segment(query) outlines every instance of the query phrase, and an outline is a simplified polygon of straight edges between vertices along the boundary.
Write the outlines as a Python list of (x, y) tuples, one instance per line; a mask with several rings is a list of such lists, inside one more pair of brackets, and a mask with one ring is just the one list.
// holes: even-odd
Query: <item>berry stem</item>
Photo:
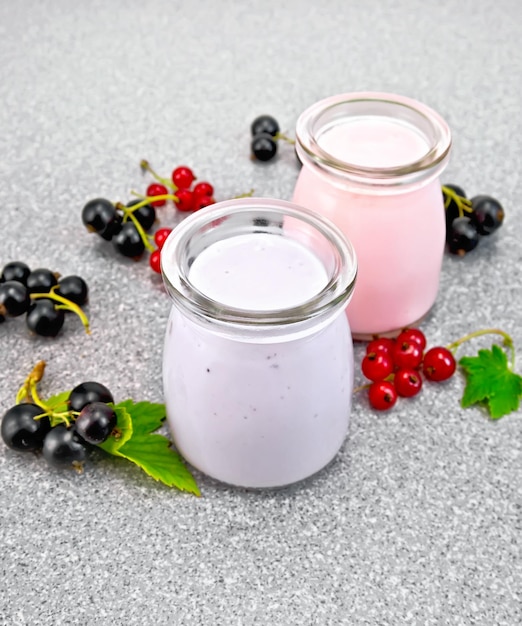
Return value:
[(353, 389), (353, 393), (354, 395), (364, 390), (369, 388), (371, 385), (371, 383), (367, 383), (362, 385), (361, 385)]
[(68, 429), (70, 427), (71, 419), (73, 413), (72, 411), (60, 412), (56, 412), (40, 398), (37, 388), (37, 381), (31, 378), (29, 382), (31, 397), (34, 403), (42, 409), (43, 413), (35, 417), (34, 419), (39, 419), (45, 416), (48, 416), (52, 427), (64, 422)]
[(64, 422), (68, 428), (72, 420), (78, 414), (74, 411), (56, 412), (40, 398), (37, 387), (38, 382), (42, 379), (46, 365), (45, 361), (39, 361), (26, 378), (23, 384), (18, 391), (16, 397), (16, 404), (19, 404), (29, 399), (36, 405), (42, 409), (42, 414), (34, 417), (34, 419), (40, 419), (48, 415), (52, 427)]
[(252, 188), (250, 191), (234, 196), (233, 199), (238, 199), (242, 198), (253, 197), (254, 191), (256, 191)]
[[(129, 213), (133, 212), (138, 209), (145, 205), (157, 200), (172, 200), (176, 203), (179, 199), (176, 195), (172, 194), (165, 194), (150, 196), (144, 195), (139, 193), (134, 190), (131, 190), (131, 195), (142, 199), (142, 202), (136, 204), (129, 207), (124, 207)], [(119, 205), (117, 205), (120, 209)]]
[[(145, 232), (138, 220), (134, 215), (134, 211), (149, 203), (149, 200), (145, 200), (138, 203), (130, 208), (125, 206), (121, 203), (116, 203), (116, 208), (122, 210), (124, 214), (124, 220), (129, 219), (132, 221), (144, 244), (146, 249), (150, 252), (154, 251), (154, 247), (150, 241), (149, 236)], [(167, 196), (156, 196), (153, 198), (163, 198)]]
[[(361, 385), (353, 389), (353, 394), (359, 393), (359, 392), (369, 388), (372, 384), (372, 382), (370, 382)], [(383, 379), (383, 381), (392, 382), (393, 382), (395, 377), (395, 373), (391, 373)]]
[(496, 334), (503, 337), (503, 343), (511, 352), (511, 369), (515, 369), (515, 349), (512, 337), (503, 330), (494, 328), (488, 328), (486, 329), (482, 329), (469, 333), (446, 346), (446, 348), (455, 354), (460, 345), (476, 337), (491, 334)]
[(30, 294), (30, 299), (50, 299), (61, 304), (60, 308), (74, 312), (80, 319), (84, 327), (87, 334), (90, 334), (89, 320), (83, 311), (80, 306), (68, 299), (54, 292), (59, 288), (59, 285), (54, 285), (48, 293), (34, 293)]
[(275, 141), (280, 139), (292, 145), (295, 145), (295, 140), (283, 133), (279, 132), (278, 131), (274, 137)]
[(453, 199), (458, 209), (459, 213), (459, 217), (463, 217), (467, 213), (472, 213), (472, 204), (470, 200), (459, 195), (452, 189), (446, 186), (442, 186), (443, 191), (445, 195), (444, 208), (447, 209)]
[(35, 383), (39, 382), (42, 378), (45, 370), (46, 362), (42, 360), (37, 363), (29, 374), (26, 378), (23, 384), (18, 391), (16, 397), (16, 404), (20, 404), (28, 398), (30, 394), (31, 382), (34, 381)]
[(168, 188), (174, 191), (178, 191), (178, 187), (170, 179), (162, 177), (154, 171), (150, 164), (147, 160), (143, 159), (140, 163), (141, 170), (149, 172), (152, 175), (154, 179), (164, 185)]

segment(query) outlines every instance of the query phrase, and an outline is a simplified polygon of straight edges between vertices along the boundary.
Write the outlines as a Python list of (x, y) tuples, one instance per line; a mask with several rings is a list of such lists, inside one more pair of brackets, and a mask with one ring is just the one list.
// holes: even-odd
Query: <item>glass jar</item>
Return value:
[(391, 94), (366, 92), (340, 95), (320, 101), (301, 113), (296, 126), (296, 151), (303, 165), (294, 190), (293, 201), (331, 219), (352, 242), (358, 258), (357, 288), (347, 310), (353, 337), (365, 339), (377, 334), (394, 335), (404, 327), (418, 324), (436, 301), (445, 242), (445, 215), (439, 176), (447, 164), (451, 143), (450, 131), (443, 119), (432, 109), (412, 99)]
[(168, 422), (178, 451), (196, 468), (221, 481), (243, 487), (278, 487), (304, 479), (324, 467), (338, 452), (347, 434), (353, 383), (353, 343), (344, 309), (352, 293), (356, 277), (356, 260), (352, 246), (334, 225), (309, 211), (288, 202), (268, 199), (244, 198), (217, 203), (190, 216), (173, 230), (162, 249), (162, 276), (173, 302), (165, 337), (163, 365), (163, 380)]

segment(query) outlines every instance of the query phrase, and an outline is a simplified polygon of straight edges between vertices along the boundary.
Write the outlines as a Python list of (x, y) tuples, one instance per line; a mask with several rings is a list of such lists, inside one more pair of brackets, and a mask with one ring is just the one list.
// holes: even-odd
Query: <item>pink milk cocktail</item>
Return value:
[(337, 454), (347, 434), (353, 387), (353, 346), (345, 308), (355, 285), (357, 265), (352, 246), (334, 225), (304, 208), (279, 200), (247, 198), (218, 203), (190, 216), (176, 227), (162, 248), (162, 276), (173, 303), (165, 337), (163, 379), (168, 422), (178, 451), (195, 467), (218, 480), (243, 487), (277, 487), (300, 481), (320, 470)]
[(436, 301), (445, 241), (445, 216), (439, 177), (447, 163), (451, 144), (450, 132), (444, 120), (432, 109), (412, 99), (390, 94), (366, 92), (340, 95), (320, 101), (301, 114), (296, 127), (296, 151), (303, 165), (294, 190), (293, 201), (331, 219), (354, 245), (358, 261), (357, 287), (347, 308), (352, 334), (359, 339), (379, 334), (393, 334), (420, 321)]

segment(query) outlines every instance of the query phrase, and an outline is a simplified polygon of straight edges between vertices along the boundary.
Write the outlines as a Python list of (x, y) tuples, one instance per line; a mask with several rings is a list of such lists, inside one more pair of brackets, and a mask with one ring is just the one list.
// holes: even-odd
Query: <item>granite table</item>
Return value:
[[(522, 350), (522, 210), (520, 204), (522, 145), (522, 25), (518, 0), (363, 1), (182, 0), (87, 0), (75, 3), (64, 0), (4, 0), (0, 4), (0, 265), (13, 260), (83, 276), (90, 286), (90, 337), (72, 317), (55, 341), (31, 336), (20, 319), (0, 325), (0, 403), (5, 411), (36, 360), (48, 363), (40, 391), (45, 397), (89, 379), (106, 383), (116, 397), (162, 402), (161, 367), (163, 336), (171, 302), (146, 262), (127, 261), (81, 226), (80, 209), (96, 195), (126, 202), (132, 188), (142, 192), (147, 181), (138, 164), (145, 157), (163, 174), (184, 162), (214, 185), (219, 200), (255, 189), (256, 195), (289, 199), (299, 170), (291, 146), (281, 145), (277, 160), (264, 166), (249, 159), (249, 124), (255, 115), (271, 112), (290, 135), (301, 110), (327, 95), (361, 90), (388, 91), (416, 98), (442, 113), (452, 129), (454, 149), (443, 180), (461, 184), (470, 194), (487, 193), (500, 199), (507, 213), (503, 228), (462, 259), (445, 255), (438, 301), (422, 325), (431, 344), (446, 344), (472, 330), (494, 326), (504, 329)], [(303, 484), (279, 490), (255, 491), (229, 487), (194, 472), (203, 495), (199, 498), (162, 486), (128, 463), (95, 453), (82, 473), (49, 469), (41, 457), (16, 453), (0, 442), (0, 623), (7, 625), (192, 625), (515, 626), (522, 623), (521, 516), (521, 414), (516, 412), (494, 422), (478, 407), (460, 408), (464, 379), (459, 374), (442, 386), (426, 385), (419, 396), (382, 415), (371, 410), (364, 394), (355, 395), (349, 435), (333, 463)], [(462, 349), (462, 354), (492, 345), (486, 336)], [(174, 226), (178, 217), (167, 207), (161, 221)], [(365, 347), (356, 343), (355, 358), (359, 364)], [(355, 384), (364, 382), (358, 368)]]

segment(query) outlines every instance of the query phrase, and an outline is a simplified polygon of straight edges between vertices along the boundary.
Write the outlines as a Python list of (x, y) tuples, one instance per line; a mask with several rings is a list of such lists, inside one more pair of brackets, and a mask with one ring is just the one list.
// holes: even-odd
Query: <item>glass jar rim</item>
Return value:
[[(353, 245), (333, 223), (310, 210), (290, 202), (276, 199), (247, 197), (223, 201), (209, 206), (187, 217), (175, 227), (163, 245), (161, 257), (161, 271), (164, 284), (175, 304), (200, 318), (225, 325), (235, 325), (253, 328), (283, 326), (304, 324), (344, 307), (353, 292), (357, 273), (357, 261)], [(263, 217), (283, 218), (288, 217), (315, 229), (335, 250), (334, 268), (324, 286), (317, 294), (300, 304), (281, 309), (256, 310), (226, 305), (207, 296), (192, 284), (189, 277), (190, 259), (184, 259), (183, 254), (192, 238), (198, 234), (223, 227), (227, 220), (239, 214), (254, 218), (262, 212)], [(251, 222), (256, 232), (263, 232), (263, 227)]]
[[(321, 169), (359, 183), (382, 184), (415, 182), (444, 167), (448, 158), (451, 145), (451, 132), (446, 122), (435, 110), (420, 102), (408, 97), (389, 93), (368, 91), (342, 94), (326, 98), (317, 102), (305, 110), (299, 117), (296, 124), (296, 150), (302, 161), (311, 161)], [(423, 136), (428, 140), (429, 150), (419, 158), (400, 165), (388, 167), (370, 167), (344, 161), (322, 148), (317, 138), (318, 132), (333, 116), (340, 116), (343, 110), (358, 105), (373, 108), (388, 109), (388, 114), (381, 112), (379, 117), (388, 117), (392, 119), (404, 119), (418, 130), (418, 126), (423, 125), (427, 132), (423, 132)], [(392, 116), (391, 109), (397, 114)]]

